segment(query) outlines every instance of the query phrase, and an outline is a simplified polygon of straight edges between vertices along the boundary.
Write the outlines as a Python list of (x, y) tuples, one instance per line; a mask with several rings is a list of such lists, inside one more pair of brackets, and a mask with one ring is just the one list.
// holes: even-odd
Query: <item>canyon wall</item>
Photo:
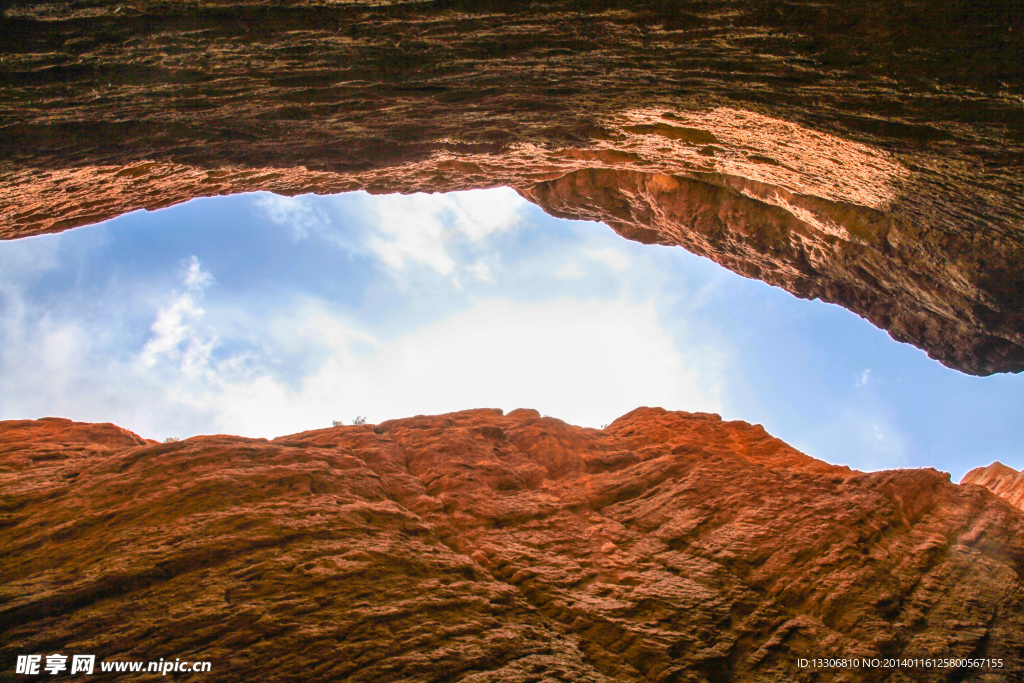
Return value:
[(951, 367), (975, 374), (1024, 370), (1024, 18), (1015, 4), (969, 0), (865, 1), (675, 0), (501, 3), (486, 0), (368, 1), (3, 0), (0, 22), (0, 238), (10, 239), (87, 225), (137, 209), (155, 209), (196, 197), (259, 190), (281, 193), (448, 191), (508, 185), (555, 215), (604, 221), (629, 239), (683, 246), (747, 277), (756, 277), (803, 297), (839, 303)]
[[(100, 661), (208, 660), (212, 669), (187, 680), (220, 681), (662, 681), (1011, 681), (1024, 674), (1024, 513), (980, 486), (956, 486), (934, 469), (862, 473), (816, 461), (746, 422), (723, 422), (718, 416), (639, 408), (600, 430), (575, 427), (531, 410), (482, 410), (312, 431), (271, 440), (209, 435), (158, 445), (112, 425), (89, 425), (58, 419), (0, 422), (0, 667), (11, 673), (16, 654), (95, 654)], [(799, 658), (1000, 658), (1003, 667), (801, 668)]]
[(988, 466), (976, 468), (966, 473), (962, 479), (960, 484), (972, 484), (984, 486), (1016, 507), (1024, 509), (1024, 474), (999, 462), (995, 462)]

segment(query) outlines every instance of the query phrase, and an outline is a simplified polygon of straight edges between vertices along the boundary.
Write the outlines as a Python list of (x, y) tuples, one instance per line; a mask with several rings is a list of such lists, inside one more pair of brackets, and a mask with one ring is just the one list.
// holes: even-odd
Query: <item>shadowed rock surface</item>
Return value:
[(182, 2), (175, 0), (4, 0), (0, 22), (0, 238), (8, 239), (89, 224), (136, 209), (155, 209), (195, 197), (256, 190), (292, 195), (367, 189), (373, 192), (445, 191), (509, 185), (553, 214), (605, 221), (628, 238), (684, 246), (748, 277), (760, 278), (795, 294), (841, 304), (952, 367), (971, 373), (1016, 372), (1024, 368), (1024, 19), (1018, 3), (976, 0), (846, 1), (703, 0), (498, 3), (484, 0), (392, 1)]
[(976, 468), (966, 473), (962, 479), (961, 484), (974, 484), (986, 487), (1018, 508), (1024, 509), (1024, 474), (999, 462), (995, 462), (989, 466)]
[[(94, 653), (101, 661), (179, 658), (212, 662), (204, 681), (826, 681), (1011, 681), (1024, 672), (1024, 513), (980, 487), (955, 485), (934, 469), (864, 473), (814, 460), (746, 422), (722, 422), (717, 416), (639, 408), (601, 430), (575, 427), (529, 410), (482, 410), (312, 431), (271, 440), (209, 435), (158, 445), (111, 425), (84, 425), (57, 419), (0, 422), (0, 666), (10, 672), (16, 653)], [(798, 657), (1001, 657), (1004, 669), (800, 669)]]

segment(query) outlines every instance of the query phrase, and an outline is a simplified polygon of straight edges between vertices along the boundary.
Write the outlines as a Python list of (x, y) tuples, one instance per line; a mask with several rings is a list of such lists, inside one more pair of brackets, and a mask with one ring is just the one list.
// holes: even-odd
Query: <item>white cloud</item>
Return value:
[(59, 267), (59, 243), (50, 235), (43, 236), (30, 237), (3, 243), (0, 253), (0, 310), (3, 314), (5, 322), (22, 321), (30, 312), (24, 296), (26, 286)]
[[(162, 242), (117, 244), (115, 228), (75, 230), (71, 238), (44, 236), (0, 245), (0, 420), (58, 415), (84, 421), (112, 421), (153, 438), (217, 432), (273, 436), (367, 415), (372, 421), (475, 407), (531, 407), (577, 424), (599, 425), (639, 405), (732, 413), (727, 417), (763, 421), (769, 430), (815, 456), (865, 469), (927, 463), (923, 448), (955, 450), (956, 426), (936, 423), (928, 442), (914, 426), (943, 420), (945, 405), (926, 410), (884, 390), (894, 382), (890, 372), (866, 358), (833, 353), (835, 336), (848, 328), (837, 323), (805, 325), (781, 303), (766, 318), (802, 326), (798, 345), (755, 320), (744, 322), (748, 304), (730, 298), (732, 275), (702, 260), (672, 256), (671, 250), (626, 243), (605, 226), (555, 225), (509, 189), (453, 195), (255, 197), (262, 213), (297, 240), (310, 240), (295, 253), (308, 253), (311, 245), (358, 255), (359, 268), (326, 270), (327, 276), (285, 279), (248, 289), (233, 278), (219, 288), (197, 258), (188, 259), (169, 286)], [(1014, 425), (1012, 377), (982, 379), (1012, 406), (994, 401), (971, 407)], [(805, 363), (803, 349), (827, 349), (826, 382), (778, 371)], [(307, 264), (284, 253), (281, 271), (308, 275)], [(922, 385), (938, 375), (907, 367), (907, 376)], [(167, 227), (204, 237), (206, 223)], [(518, 234), (520, 218), (543, 231)], [(737, 362), (756, 350), (757, 364)], [(968, 461), (955, 452), (947, 463)]]
[(493, 283), (495, 281), (490, 266), (483, 261), (478, 261), (468, 267), (469, 272), (476, 277), (480, 281)]
[[(662, 325), (649, 287), (642, 287), (641, 303), (623, 286), (606, 287), (601, 295), (588, 292), (581, 301), (540, 296), (540, 304), (482, 297), (492, 289), (470, 291), (447, 309), (416, 308), (420, 327), (346, 316), (315, 292), (281, 291), (269, 309), (259, 301), (228, 307), (209, 292), (213, 277), (194, 256), (182, 264), (178, 286), (150, 309), (151, 315), (140, 329), (111, 303), (90, 299), (51, 317), (28, 304), (25, 315), (3, 315), (2, 368), (10, 384), (0, 388), (3, 418), (60, 415), (84, 421), (112, 421), (153, 438), (220, 432), (266, 437), (328, 425), (365, 414), (371, 421), (484, 406), (505, 408), (531, 407), (577, 424), (598, 426), (640, 405), (660, 405), (670, 409), (719, 410), (721, 362), (713, 349), (681, 345)], [(434, 273), (439, 297), (449, 296), (456, 282), (505, 282), (511, 276), (500, 260), (499, 242), (487, 239), (515, 229), (522, 200), (508, 189), (471, 196), (421, 195), (374, 198), (383, 206), (360, 239), (379, 240), (382, 252), (399, 270), (418, 263)], [(263, 197), (263, 210), (306, 231), (308, 238), (336, 228), (312, 198)], [(584, 244), (595, 248), (577, 254), (581, 267), (600, 266), (600, 281), (615, 284), (624, 277), (594, 233)], [(565, 259), (558, 247), (517, 262), (517, 269), (547, 269)], [(519, 285), (536, 302), (535, 276)], [(392, 331), (392, 337), (372, 332), (370, 324)], [(646, 283), (652, 277), (634, 269), (630, 273)]]
[(298, 240), (304, 239), (312, 233), (322, 232), (329, 227), (331, 221), (328, 215), (305, 197), (288, 197), (266, 193), (261, 193), (256, 200), (256, 205), (268, 219), (277, 224), (287, 228), (291, 231), (293, 239)]
[(509, 230), (519, 224), (521, 210), (526, 202), (509, 188), (497, 188), (493, 190), (442, 194), (389, 195), (374, 197), (372, 202), (378, 218), (375, 234), (366, 242), (370, 249), (392, 268), (402, 270), (410, 263), (418, 263), (429, 267), (441, 275), (450, 276), (456, 269), (456, 260), (448, 247), (452, 242), (461, 238), (473, 243), (479, 242), (495, 234)]
[(211, 274), (203, 269), (199, 260), (195, 255), (192, 255), (183, 266), (182, 282), (190, 292), (200, 292), (213, 283), (213, 278)]
[(511, 189), (504, 187), (481, 191), (456, 192), (442, 195), (418, 195), (427, 198), (437, 206), (452, 212), (455, 219), (454, 228), (472, 240), (478, 242), (495, 234), (513, 229), (520, 223), (522, 207), (529, 206), (528, 202)]
[[(404, 271), (411, 265), (421, 265), (457, 283), (459, 269), (467, 259), (455, 252), (458, 247), (481, 248), (486, 239), (521, 225), (521, 213), (528, 203), (510, 188), (495, 188), (489, 190), (435, 194), (418, 193), (406, 195), (371, 195), (361, 192), (334, 198), (320, 198), (310, 195), (289, 198), (263, 194), (255, 204), (269, 220), (290, 229), (298, 240), (315, 234), (341, 248), (354, 252), (371, 254), (396, 272)], [(359, 236), (346, 235), (339, 225), (337, 216), (323, 208), (337, 201), (336, 208), (350, 206), (355, 197), (361, 209)], [(489, 277), (489, 267), (478, 262), (467, 266), (470, 275), (486, 281)]]
[(112, 421), (150, 434), (163, 432), (183, 407), (161, 405), (162, 383), (153, 372), (140, 372), (138, 364), (119, 359), (120, 344), (128, 334), (119, 319), (88, 316), (79, 319), (63, 311), (41, 313), (29, 305), (17, 307), (23, 314), (6, 307), (0, 321), (0, 365), (4, 378), (0, 385), (0, 419), (18, 419), (57, 416), (83, 421), (102, 422)]
[(18, 386), (33, 385), (38, 393), (18, 401), (23, 417), (53, 414), (89, 421), (113, 421), (152, 438), (216, 432), (269, 437), (331, 425), (332, 420), (349, 421), (357, 415), (368, 415), (371, 421), (479, 407), (531, 407), (576, 424), (598, 426), (642, 404), (689, 410), (720, 411), (718, 365), (681, 354), (659, 322), (654, 306), (620, 301), (579, 302), (568, 300), (532, 305), (489, 299), (466, 311), (392, 339), (381, 339), (312, 298), (264, 322), (260, 332), (277, 352), (320, 359), (296, 377), (290, 369), (278, 374), (272, 361), (259, 364), (244, 356), (217, 357), (216, 337), (200, 330), (199, 315), (180, 323), (173, 313), (182, 295), (160, 310), (164, 320), (175, 320), (164, 329), (156, 325), (146, 349), (148, 363), (115, 360), (86, 326), (37, 326), (33, 332), (34, 352), (28, 341), (3, 361), (36, 364), (24, 377), (11, 377)]
[(442, 220), (443, 204), (431, 195), (413, 195), (391, 195), (374, 198), (378, 221), (375, 232), (367, 239), (367, 245), (382, 261), (393, 269), (403, 270), (409, 262), (425, 265), (443, 275), (451, 275), (455, 268), (455, 262), (444, 244), (451, 238), (451, 231)]
[[(265, 375), (236, 382), (227, 377), (210, 383), (207, 391), (179, 392), (179, 400), (189, 396), (192, 407), (214, 414), (218, 430), (265, 437), (328, 425), (335, 419), (348, 420), (360, 413), (375, 421), (423, 413), (434, 413), (485, 406), (505, 408), (532, 407), (577, 424), (598, 426), (640, 405), (661, 405), (669, 409), (719, 410), (718, 379), (714, 372), (679, 353), (658, 320), (653, 305), (614, 301), (582, 303), (567, 300), (533, 306), (492, 299), (465, 312), (389, 341), (380, 341), (324, 310), (307, 309), (295, 335), (327, 345), (334, 351), (295, 388)], [(356, 351), (356, 340), (370, 351)], [(276, 325), (280, 328), (295, 324), (290, 320)]]
[[(555, 271), (556, 278), (564, 279), (581, 279), (590, 274), (599, 274), (603, 277), (607, 275), (606, 268), (619, 275), (624, 274), (634, 264), (627, 253), (619, 245), (589, 248), (573, 251), (573, 255), (578, 255), (583, 258), (574, 257), (568, 260)], [(597, 271), (593, 268), (595, 264), (599, 267)], [(641, 273), (634, 273), (634, 278)]]
[[(97, 328), (71, 317), (70, 313), (80, 313), (84, 307), (76, 299), (74, 291), (47, 306), (40, 306), (30, 293), (34, 285), (53, 274), (61, 265), (59, 236), (45, 235), (4, 243), (0, 252), (0, 374), (0, 420), (68, 414), (79, 404), (95, 401), (95, 405), (105, 405), (91, 380), (106, 370), (106, 357), (93, 351), (120, 330), (117, 322)], [(96, 238), (78, 240), (78, 247), (87, 249), (95, 245)]]
[(58, 243), (52, 235), (42, 235), (5, 242), (0, 250), (0, 285), (19, 283), (33, 279), (44, 273), (54, 270), (59, 266)]
[(206, 312), (198, 304), (204, 291), (213, 281), (212, 275), (203, 269), (197, 257), (192, 255), (183, 268), (182, 281), (186, 288), (185, 292), (175, 292), (168, 304), (160, 309), (151, 327), (152, 335), (139, 354), (139, 360), (143, 366), (151, 368), (162, 358), (179, 362), (181, 371), (192, 377), (201, 372), (208, 366), (211, 353), (217, 342), (216, 337), (204, 333), (197, 326)]
[(576, 259), (568, 262), (556, 271), (556, 276), (562, 279), (571, 279), (582, 278), (585, 274)]
[(630, 264), (629, 258), (621, 250), (610, 247), (587, 249), (583, 253), (591, 259), (602, 263), (613, 270), (619, 272), (626, 270)]

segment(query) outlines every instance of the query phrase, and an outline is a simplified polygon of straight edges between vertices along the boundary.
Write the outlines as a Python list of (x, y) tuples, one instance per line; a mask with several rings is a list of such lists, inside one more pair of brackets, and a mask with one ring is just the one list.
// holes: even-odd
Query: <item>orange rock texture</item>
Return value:
[[(206, 681), (952, 681), (1012, 681), (1024, 674), (1024, 513), (979, 486), (956, 486), (934, 469), (862, 473), (814, 460), (746, 422), (723, 422), (718, 416), (639, 408), (600, 430), (575, 427), (531, 410), (482, 410), (318, 430), (270, 440), (206, 435), (172, 443), (152, 443), (112, 425), (85, 425), (57, 419), (0, 422), (0, 664), (9, 673), (16, 654), (94, 653), (100, 661), (182, 659), (212, 662)], [(798, 666), (799, 658), (999, 658), (1004, 668), (952, 669), (918, 667), (831, 669)]]
[(974, 484), (986, 487), (994, 493), (1019, 508), (1024, 509), (1024, 474), (999, 462), (995, 462), (987, 467), (976, 468), (970, 471), (963, 477), (961, 484)]
[(823, 0), (615, 0), (503, 3), (484, 0), (242, 0), (193, 3), (174, 0), (3, 0), (0, 19), (0, 238), (9, 239), (85, 225), (138, 209), (154, 209), (197, 197), (263, 189), (289, 195), (366, 189), (373, 192), (447, 191), (508, 185), (553, 214), (605, 221), (630, 239), (683, 246), (747, 277), (759, 278), (798, 295), (841, 304), (952, 367), (975, 374), (1024, 370), (1024, 16), (1014, 3), (944, 0), (910, 2)]

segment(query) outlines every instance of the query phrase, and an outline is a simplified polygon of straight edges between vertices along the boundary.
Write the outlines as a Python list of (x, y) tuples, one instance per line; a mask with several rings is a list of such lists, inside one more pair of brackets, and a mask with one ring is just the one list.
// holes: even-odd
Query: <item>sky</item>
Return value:
[(374, 196), (364, 193), (286, 198), (264, 192), (195, 200), (155, 212), (141, 211), (68, 232), (0, 243), (0, 420), (59, 416), (87, 422), (112, 422), (153, 439), (220, 433), (269, 438), (366, 417), (369, 422), (472, 408), (532, 408), (579, 426), (600, 427), (640, 405), (716, 414), (757, 424), (811, 456), (863, 470), (934, 466), (958, 480), (967, 470), (996, 461), (1024, 469), (1024, 375), (971, 377), (946, 368), (840, 307), (797, 299), (782, 290), (734, 274), (678, 247), (647, 246), (622, 239), (604, 224), (553, 219), (506, 187), (461, 193)]

